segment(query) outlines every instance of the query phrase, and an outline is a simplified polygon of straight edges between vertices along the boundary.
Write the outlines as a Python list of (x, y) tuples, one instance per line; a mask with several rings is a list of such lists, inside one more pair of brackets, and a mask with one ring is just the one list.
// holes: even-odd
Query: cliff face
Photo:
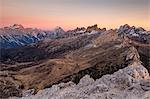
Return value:
[[(21, 96), (38, 93), (36, 96), (30, 96), (34, 98), (47, 97), (53, 97), (62, 98), (56, 95), (60, 95), (65, 98), (74, 97), (78, 99), (80, 97), (86, 97), (90, 98), (95, 97), (112, 97), (116, 96), (120, 99), (121, 95), (125, 96), (133, 93), (129, 90), (129, 94), (127, 90), (128, 88), (136, 86), (136, 88), (132, 90), (135, 96), (139, 97), (136, 93), (137, 90), (141, 93), (143, 98), (147, 91), (143, 91), (142, 87), (146, 85), (139, 85), (139, 83), (148, 83), (149, 87), (149, 75), (147, 71), (141, 64), (143, 64), (148, 70), (148, 66), (142, 57), (140, 57), (141, 53), (146, 56), (146, 60), (148, 58), (146, 52), (145, 54), (144, 48), (147, 48), (147, 54), (148, 52), (148, 48), (146, 44), (140, 45), (138, 44), (142, 44), (131, 39), (127, 37), (120, 37), (114, 30), (110, 30), (105, 32), (87, 35), (80, 35), (73, 37), (54, 40), (47, 40), (39, 42), (39, 43), (16, 49), (9, 50), (5, 50), (4, 56), (6, 55), (7, 57), (1, 57), (1, 61), (0, 76), (0, 97), (5, 98), (12, 96)], [(40, 92), (37, 91), (44, 89), (46, 90)], [(62, 83), (55, 86), (52, 85)], [(53, 87), (49, 89), (45, 89), (46, 88), (52, 87)], [(107, 74), (114, 74), (112, 75), (105, 75)], [(84, 76), (88, 74), (90, 76)], [(71, 81), (71, 83), (65, 83)], [(82, 91), (76, 91), (80, 89)], [(114, 89), (115, 93), (112, 93)], [(140, 87), (141, 89), (136, 89)], [(100, 93), (105, 92), (107, 93)]]

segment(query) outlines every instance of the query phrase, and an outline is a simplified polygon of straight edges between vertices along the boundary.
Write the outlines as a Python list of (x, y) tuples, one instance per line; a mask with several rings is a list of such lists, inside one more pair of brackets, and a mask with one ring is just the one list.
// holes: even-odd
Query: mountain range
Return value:
[[(106, 31), (106, 28), (101, 29), (96, 25), (91, 26), (87, 27), (87, 29), (83, 27), (74, 29), (75, 30), (70, 30), (65, 32), (61, 27), (57, 27), (53, 30), (49, 31), (38, 29), (29, 28), (25, 28), (21, 25), (19, 24), (15, 24), (9, 27), (0, 28), (0, 48), (12, 48), (21, 47), (30, 44), (35, 43), (39, 41), (41, 41), (45, 39), (51, 39), (62, 38), (76, 35), (81, 34), (90, 34), (99, 31), (97, 32), (101, 32)], [(131, 28), (129, 25), (125, 24), (126, 25), (120, 26), (120, 28), (116, 30), (117, 33), (127, 35), (134, 38), (135, 37), (141, 37), (137, 39), (141, 40), (147, 40), (145, 35), (150, 33), (148, 32), (142, 28), (141, 27), (137, 28), (133, 26)], [(144, 41), (146, 42), (148, 41)]]
[(149, 99), (150, 89), (150, 79), (149, 75), (150, 71), (150, 32), (140, 27), (129, 26), (128, 24), (123, 25), (116, 29), (112, 29), (108, 30), (105, 28), (100, 28), (96, 25), (90, 26), (86, 28), (83, 27), (79, 28), (79, 27), (73, 30), (65, 31), (62, 28), (58, 27), (53, 30), (49, 31), (29, 28), (25, 28), (21, 25), (16, 24), (9, 27), (5, 27), (0, 29), (0, 49), (1, 53), (0, 58), (0, 98), (4, 98), (17, 99), (21, 98), (26, 99), (44, 99), (48, 98), (53, 99), (71, 99), (69, 98), (77, 99), (81, 98), (90, 99), (130, 99), (131, 96), (136, 99)]
[(65, 31), (59, 27), (58, 27), (51, 31), (47, 31), (38, 29), (29, 28), (25, 28), (21, 25), (15, 24), (12, 26), (8, 27), (0, 28), (0, 46), (1, 44), (0, 48), (14, 48), (23, 46), (33, 43), (35, 43), (41, 40), (48, 38), (52, 39), (59, 38)]

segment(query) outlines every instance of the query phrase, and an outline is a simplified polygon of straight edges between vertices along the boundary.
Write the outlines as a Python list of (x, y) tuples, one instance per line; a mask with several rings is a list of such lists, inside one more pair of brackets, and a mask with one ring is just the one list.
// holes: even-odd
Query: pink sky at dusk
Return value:
[(90, 25), (97, 24), (102, 28), (104, 27), (109, 28), (117, 28), (121, 25), (126, 24), (137, 26), (141, 26), (147, 29), (150, 29), (150, 17), (150, 4), (149, 0), (96, 0), (46, 0), (0, 0), (1, 16), (0, 20), (1, 22), (0, 27), (8, 26), (16, 23), (17, 24), (21, 24), (26, 27), (34, 27), (44, 29), (52, 29), (56, 27), (56, 26), (60, 26), (66, 30), (71, 29), (82, 26), (86, 27)]

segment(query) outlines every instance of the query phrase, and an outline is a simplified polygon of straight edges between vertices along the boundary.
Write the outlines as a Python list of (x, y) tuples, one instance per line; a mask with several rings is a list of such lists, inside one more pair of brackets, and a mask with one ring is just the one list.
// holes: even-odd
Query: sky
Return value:
[(52, 29), (56, 27), (56, 26), (60, 26), (66, 30), (71, 29), (78, 27), (86, 27), (90, 25), (99, 24), (97, 25), (101, 28), (105, 27), (109, 29), (112, 28), (117, 28), (121, 25), (126, 24), (133, 25), (138, 27), (140, 26), (145, 28), (146, 29), (150, 29), (150, 0), (0, 0), (0, 27), (8, 26), (16, 23), (17, 24), (21, 24), (26, 27), (34, 27), (44, 29)]

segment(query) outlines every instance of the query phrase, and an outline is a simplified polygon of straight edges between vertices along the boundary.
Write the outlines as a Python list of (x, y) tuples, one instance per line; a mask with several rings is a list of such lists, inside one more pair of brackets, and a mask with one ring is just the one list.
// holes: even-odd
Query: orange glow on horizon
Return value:
[[(126, 24), (128, 24), (132, 26), (141, 27), (146, 28), (144, 29), (149, 30), (150, 28), (150, 26), (148, 24), (144, 24), (147, 22), (143, 22), (139, 21), (139, 22), (133, 20), (129, 22), (131, 23), (125, 23), (129, 21), (130, 20), (126, 21), (128, 20), (122, 20), (122, 22), (117, 22), (112, 24), (110, 21), (111, 24), (107, 24), (110, 22), (101, 22), (104, 24), (100, 24), (102, 23), (97, 21), (98, 20), (93, 20), (84, 22), (80, 19), (73, 20), (69, 21), (65, 21), (62, 17), (61, 19), (63, 20), (60, 20), (54, 21), (54, 17), (52, 17), (48, 20), (40, 18), (28, 17), (3, 17), (1, 21), (0, 27), (11, 26), (9, 25), (18, 24), (22, 24), (23, 26), (28, 28), (29, 27), (33, 28), (48, 29), (52, 29), (56, 27), (56, 26), (60, 26), (61, 27), (65, 30), (68, 30), (73, 29), (77, 27), (87, 27), (91, 25), (98, 24), (99, 27), (101, 28), (105, 28), (109, 29), (113, 28), (117, 28), (121, 25)], [(60, 18), (59, 16), (58, 20)], [(138, 24), (140, 25), (137, 25)]]
[(131, 26), (142, 27), (148, 30), (150, 29), (150, 17), (150, 8), (149, 6), (150, 2), (146, 0), (107, 0), (55, 0), (2, 0), (2, 2), (0, 2), (0, 9), (1, 13), (0, 18), (0, 27), (8, 26), (14, 24), (21, 24), (25, 27), (30, 27), (44, 29), (52, 29), (58, 26), (62, 27), (65, 30), (73, 29), (77, 27), (86, 27), (97, 23), (100, 28), (105, 28), (109, 29), (113, 28), (117, 28), (121, 25), (128, 24)]

